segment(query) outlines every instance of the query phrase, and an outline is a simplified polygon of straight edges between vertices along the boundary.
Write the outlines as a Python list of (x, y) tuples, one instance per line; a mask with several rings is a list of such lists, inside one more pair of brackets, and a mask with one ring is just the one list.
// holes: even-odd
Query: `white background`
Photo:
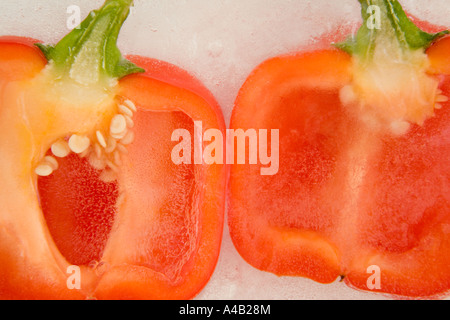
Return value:
[[(137, 54), (167, 61), (187, 70), (201, 80), (213, 93), (221, 106), (228, 125), (235, 98), (240, 87), (250, 72), (265, 59), (276, 55), (298, 51), (313, 43), (321, 34), (330, 32), (344, 25), (357, 25), (360, 20), (359, 3), (354, 0), (139, 0), (135, 0), (135, 6), (121, 33), (118, 45), (124, 54)], [(197, 299), (377, 299), (385, 297), (353, 290), (340, 283), (322, 286), (307, 279), (288, 277), (279, 277), (256, 270), (243, 261), (233, 247), (225, 225), (223, 245), (217, 268), (210, 282), (200, 294)], [(101, 6), (104, 0), (0, 0), (0, 35), (13, 35), (33, 37), (48, 43), (54, 43), (67, 33), (67, 8), (71, 5), (79, 5), (83, 19), (92, 10)], [(450, 27), (450, 3), (446, 0), (400, 0), (406, 10), (418, 17), (436, 24)]]

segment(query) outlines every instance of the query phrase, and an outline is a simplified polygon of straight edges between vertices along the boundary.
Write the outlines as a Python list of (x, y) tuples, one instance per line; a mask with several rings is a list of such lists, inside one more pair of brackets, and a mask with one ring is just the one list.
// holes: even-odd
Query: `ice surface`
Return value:
[[(135, 0), (135, 7), (121, 34), (119, 46), (125, 54), (136, 54), (153, 57), (173, 63), (189, 71), (202, 80), (218, 99), (228, 124), (235, 97), (242, 83), (255, 66), (271, 56), (300, 50), (322, 34), (331, 31), (344, 24), (359, 22), (359, 6), (356, 0), (206, 0)], [(284, 277), (280, 278), (254, 269), (243, 261), (234, 248), (225, 227), (222, 252), (216, 271), (208, 285), (197, 298), (202, 299), (374, 299), (383, 297), (355, 291), (340, 283), (324, 286), (305, 279)], [(19, 35), (33, 37), (49, 43), (55, 42), (67, 33), (67, 8), (72, 5), (79, 5), (83, 17), (102, 4), (103, 0), (2, 0), (0, 14), (0, 35)], [(410, 13), (436, 24), (450, 26), (450, 7), (447, 0), (402, 0), (401, 2)]]

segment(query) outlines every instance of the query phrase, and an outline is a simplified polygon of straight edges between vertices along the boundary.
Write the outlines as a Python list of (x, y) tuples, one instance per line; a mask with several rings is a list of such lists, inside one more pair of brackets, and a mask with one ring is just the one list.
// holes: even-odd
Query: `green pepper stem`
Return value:
[(346, 41), (341, 43), (336, 44), (337, 47), (364, 60), (373, 58), (375, 48), (379, 45), (383, 45), (395, 43), (402, 52), (412, 51), (422, 49), (425, 51), (433, 42), (444, 35), (449, 33), (449, 31), (444, 31), (432, 34), (423, 31), (419, 28), (408, 18), (401, 5), (397, 0), (358, 0), (361, 5), (362, 11), (363, 24), (355, 36), (351, 37)]
[(81, 84), (90, 85), (112, 79), (119, 79), (127, 75), (145, 71), (123, 58), (117, 46), (117, 40), (122, 26), (129, 14), (130, 8), (133, 4), (133, 0), (107, 0), (103, 6), (98, 10), (92, 11), (89, 15), (78, 27), (74, 29), (55, 46), (48, 46), (37, 44), (48, 60), (54, 67), (59, 77), (67, 76)]

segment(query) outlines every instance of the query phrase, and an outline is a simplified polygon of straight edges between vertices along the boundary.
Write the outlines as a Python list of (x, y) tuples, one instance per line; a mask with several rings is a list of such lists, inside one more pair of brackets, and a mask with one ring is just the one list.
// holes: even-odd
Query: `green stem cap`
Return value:
[(61, 76), (67, 75), (74, 80), (84, 84), (89, 84), (98, 83), (105, 79), (119, 79), (128, 75), (145, 71), (129, 61), (123, 58), (121, 53), (117, 46), (117, 41), (121, 27), (129, 15), (130, 7), (133, 3), (133, 0), (107, 0), (103, 6), (98, 10), (92, 11), (89, 15), (78, 27), (74, 29), (55, 46), (36, 44), (55, 68), (56, 72)]
[(363, 24), (355, 36), (353, 36), (341, 43), (334, 45), (352, 55), (356, 55), (363, 59), (370, 59), (373, 55), (376, 45), (381, 44), (387, 44), (385, 40), (397, 43), (398, 47), (403, 51), (409, 51), (421, 49), (425, 50), (436, 40), (444, 35), (449, 34), (448, 30), (432, 34), (423, 31), (419, 28), (408, 18), (401, 5), (397, 0), (358, 0), (361, 5), (362, 9)]

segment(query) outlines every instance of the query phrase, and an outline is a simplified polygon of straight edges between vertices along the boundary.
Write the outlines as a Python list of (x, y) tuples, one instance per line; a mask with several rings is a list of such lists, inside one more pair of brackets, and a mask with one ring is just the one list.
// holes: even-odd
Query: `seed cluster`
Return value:
[(442, 105), (439, 103), (444, 103), (450, 100), (449, 99), (449, 98), (441, 93), (443, 93), (443, 91), (439, 89), (437, 90), (437, 94), (435, 102), (435, 109), (442, 109)]
[[(345, 106), (348, 105), (354, 105), (359, 103), (357, 95), (351, 85), (348, 85), (343, 87), (340, 91), (339, 95), (341, 103)], [(390, 129), (392, 133), (398, 135), (402, 135), (406, 133), (410, 129), (411, 125), (408, 121), (404, 120), (395, 120), (390, 125)], [(449, 102), (449, 98), (443, 94), (442, 90), (438, 89), (436, 93), (434, 104), (434, 109), (438, 110), (443, 108), (441, 103)]]
[(101, 171), (100, 179), (105, 182), (111, 182), (116, 179), (116, 175), (122, 163), (122, 155), (128, 152), (126, 147), (134, 141), (135, 136), (133, 131), (131, 130), (134, 126), (133, 116), (137, 109), (134, 103), (128, 99), (123, 102), (118, 104), (118, 113), (112, 119), (110, 123), (108, 132), (96, 131), (91, 138), (85, 135), (72, 134), (68, 139), (61, 139), (52, 144), (51, 148), (52, 156), (47, 156), (39, 163), (35, 169), (35, 173), (39, 176), (45, 177), (50, 175), (59, 168), (56, 158), (66, 158), (70, 153), (74, 153), (82, 157), (87, 159), (92, 167)]

